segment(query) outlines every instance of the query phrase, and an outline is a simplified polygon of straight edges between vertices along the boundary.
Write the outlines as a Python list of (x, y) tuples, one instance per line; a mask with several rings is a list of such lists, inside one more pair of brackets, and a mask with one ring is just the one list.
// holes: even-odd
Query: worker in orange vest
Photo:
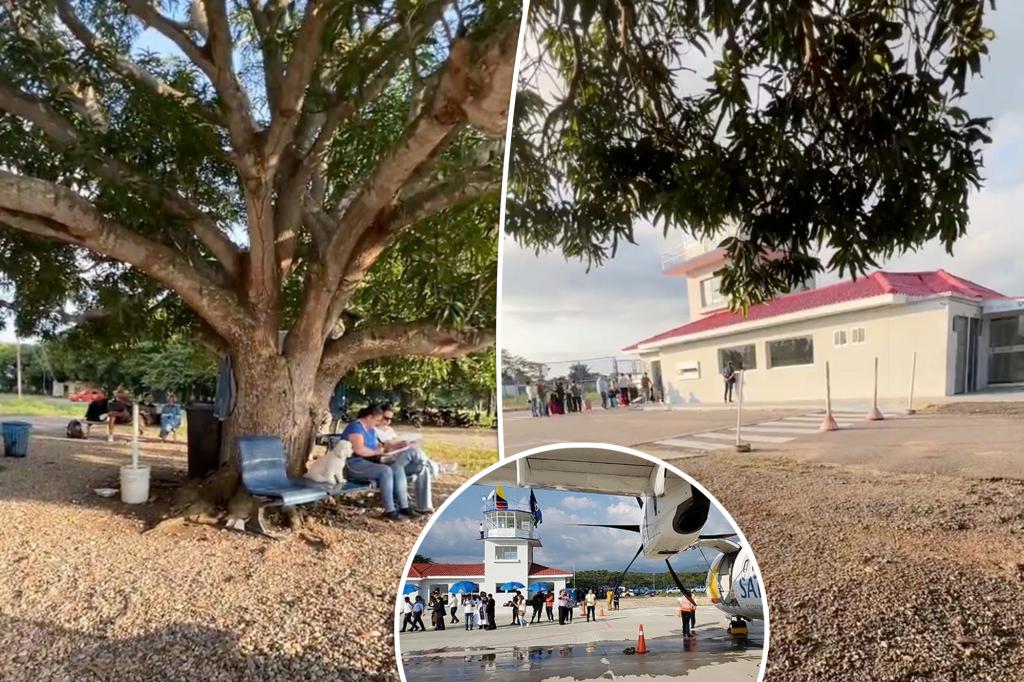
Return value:
[(694, 636), (693, 629), (695, 626), (695, 618), (696, 604), (692, 597), (689, 593), (684, 593), (680, 600), (679, 612), (682, 622), (683, 634), (684, 638), (689, 638)]

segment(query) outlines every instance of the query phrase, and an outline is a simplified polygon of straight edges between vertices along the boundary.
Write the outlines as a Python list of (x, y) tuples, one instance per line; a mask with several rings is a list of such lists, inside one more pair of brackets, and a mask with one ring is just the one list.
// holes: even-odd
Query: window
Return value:
[(992, 318), (990, 325), (990, 347), (1007, 347), (1024, 345), (1024, 315), (1000, 318)]
[(833, 346), (845, 346), (847, 343), (847, 335), (846, 330), (833, 330)]
[(756, 369), (756, 358), (755, 347), (752, 343), (748, 345), (724, 348), (718, 350), (719, 369), (720, 373), (724, 370), (728, 362), (732, 362), (735, 369), (740, 370), (747, 370)]
[(499, 546), (495, 546), (495, 559), (498, 561), (516, 561), (518, 558), (518, 546)]
[(716, 276), (705, 279), (700, 281), (701, 295), (701, 302), (703, 307), (717, 306), (725, 303), (726, 299), (720, 291), (721, 278)]
[(774, 340), (767, 342), (768, 368), (813, 364), (814, 360), (813, 345), (813, 337), (808, 336)]
[(865, 329), (864, 327), (855, 327), (850, 330), (851, 336), (851, 343), (856, 344), (864, 343), (866, 338)]

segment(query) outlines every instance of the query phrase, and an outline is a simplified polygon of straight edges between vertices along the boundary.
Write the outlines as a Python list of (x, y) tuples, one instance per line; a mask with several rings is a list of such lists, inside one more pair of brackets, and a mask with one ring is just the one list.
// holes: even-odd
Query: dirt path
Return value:
[(770, 608), (771, 628), (766, 682), (806, 680), (1018, 680), (1024, 667), (1024, 567), (1024, 481), (875, 472), (774, 458), (718, 455), (674, 462), (708, 488), (732, 514), (751, 542), (762, 568)]
[[(0, 459), (0, 675), (1, 680), (147, 680), (172, 678), (182, 680), (396, 680), (392, 635), (393, 600), (404, 562), (425, 521), (395, 525), (381, 521), (375, 500), (341, 505), (317, 528), (324, 541), (311, 543), (294, 536), (275, 542), (205, 526), (181, 526), (143, 534), (150, 521), (148, 510), (161, 509), (172, 489), (154, 486), (157, 502), (134, 509), (96, 496), (92, 488), (117, 482), (118, 467), (129, 460), (127, 444), (69, 440), (36, 433), (28, 460)], [(184, 446), (146, 442), (143, 451), (156, 480), (177, 481), (184, 476)], [(434, 504), (440, 504), (469, 474), (465, 472), (437, 481)]]

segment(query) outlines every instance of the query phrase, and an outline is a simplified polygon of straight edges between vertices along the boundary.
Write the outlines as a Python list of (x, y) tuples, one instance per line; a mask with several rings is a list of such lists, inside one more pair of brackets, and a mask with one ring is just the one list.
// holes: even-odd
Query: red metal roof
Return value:
[[(464, 577), (479, 577), (484, 575), (484, 563), (413, 563), (409, 574), (410, 578)], [(571, 575), (570, 571), (547, 567), (533, 562), (530, 566), (529, 577)]]
[(745, 322), (766, 319), (817, 308), (885, 294), (899, 294), (915, 297), (923, 297), (935, 295), (955, 295), (982, 300), (1007, 298), (1003, 294), (951, 274), (941, 269), (936, 271), (916, 272), (893, 272), (877, 271), (863, 278), (838, 283), (828, 286), (782, 296), (769, 302), (751, 306), (744, 317), (743, 312), (721, 311), (630, 345), (623, 350), (627, 351), (636, 350), (639, 346), (678, 337), (683, 337)]

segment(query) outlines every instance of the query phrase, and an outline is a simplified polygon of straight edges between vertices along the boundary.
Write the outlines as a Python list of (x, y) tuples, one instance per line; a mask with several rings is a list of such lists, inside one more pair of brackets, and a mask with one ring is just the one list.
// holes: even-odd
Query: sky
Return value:
[[(538, 527), (538, 535), (543, 546), (535, 550), (534, 561), (546, 566), (568, 570), (600, 569), (623, 570), (640, 546), (640, 536), (633, 532), (599, 528), (576, 527), (570, 524), (587, 523), (635, 524), (640, 522), (640, 508), (633, 497), (576, 493), (542, 489), (534, 489), (544, 519)], [(473, 485), (464, 490), (440, 515), (425, 537), (417, 553), (431, 558), (434, 562), (479, 563), (483, 558), (479, 537), (479, 524), (483, 519), (483, 499), (495, 489), (489, 486)], [(699, 552), (691, 551), (673, 558), (672, 565), (676, 571), (707, 570), (708, 565)], [(732, 532), (732, 527), (714, 504), (703, 532), (708, 534)], [(503, 487), (512, 507), (528, 509), (529, 490)], [(664, 560), (650, 561), (641, 556), (630, 571), (666, 571)], [(710, 560), (717, 554), (704, 549), (704, 554)]]
[[(501, 348), (534, 361), (547, 362), (616, 355), (625, 357), (620, 348), (688, 321), (685, 280), (661, 275), (661, 254), (681, 239), (678, 233), (665, 239), (659, 230), (644, 224), (637, 228), (637, 245), (622, 245), (616, 258), (588, 273), (585, 262), (567, 261), (561, 254), (548, 252), (537, 255), (506, 237), (503, 247), (502, 329)], [(983, 63), (983, 77), (972, 81), (965, 108), (976, 116), (991, 116), (992, 144), (985, 149), (985, 187), (971, 197), (969, 233), (956, 244), (953, 256), (946, 254), (941, 245), (931, 244), (916, 252), (881, 263), (883, 268), (906, 271), (944, 269), (1009, 295), (1024, 296), (1024, 236), (1018, 217), (1024, 214), (1024, 72), (1018, 67), (1024, 60), (1024, 3), (1003, 2), (985, 21), (996, 33), (989, 60)], [(819, 286), (839, 281), (835, 274), (823, 273), (816, 279)]]

